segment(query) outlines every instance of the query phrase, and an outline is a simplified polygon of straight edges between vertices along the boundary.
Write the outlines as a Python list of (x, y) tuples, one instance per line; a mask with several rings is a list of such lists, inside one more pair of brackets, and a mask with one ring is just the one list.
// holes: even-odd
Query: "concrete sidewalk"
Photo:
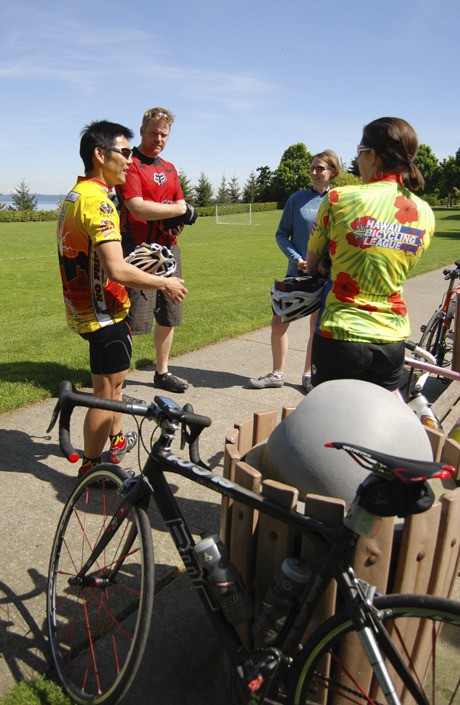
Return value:
[[(0, 416), (0, 466), (5, 504), (0, 515), (1, 556), (0, 597), (0, 697), (18, 682), (48, 669), (45, 627), (45, 594), (49, 555), (56, 525), (64, 503), (75, 482), (76, 468), (64, 460), (59, 451), (56, 429), (47, 437), (46, 429), (56, 400), (51, 400)], [(236, 421), (249, 417), (254, 412), (297, 405), (304, 396), (300, 385), (305, 353), (307, 327), (304, 320), (290, 326), (290, 345), (284, 387), (279, 389), (255, 390), (247, 386), (247, 378), (267, 373), (271, 368), (270, 331), (266, 328), (172, 359), (171, 371), (191, 383), (184, 395), (171, 395), (180, 403), (191, 402), (196, 412), (212, 417), (213, 425), (203, 433), (200, 447), (203, 459), (213, 467), (222, 468), (224, 440), (227, 431)], [(219, 650), (205, 615), (185, 575), (181, 575), (156, 596), (153, 625), (144, 664), (122, 705), (138, 705), (147, 702), (170, 705), (231, 705), (223, 684)], [(175, 477), (176, 492), (187, 519), (197, 535), (206, 530), (217, 531), (219, 515), (219, 495)], [(405, 293), (411, 317), (413, 339), (418, 339), (420, 325), (426, 321), (440, 301), (445, 285), (441, 269), (406, 282)], [(175, 549), (152, 508), (157, 580), (179, 563)], [(157, 391), (152, 387), (153, 368), (130, 373), (126, 392), (131, 395), (151, 401)], [(72, 436), (74, 446), (81, 449), (83, 409), (77, 409), (73, 417)], [(133, 419), (127, 417), (125, 431), (135, 427)]]

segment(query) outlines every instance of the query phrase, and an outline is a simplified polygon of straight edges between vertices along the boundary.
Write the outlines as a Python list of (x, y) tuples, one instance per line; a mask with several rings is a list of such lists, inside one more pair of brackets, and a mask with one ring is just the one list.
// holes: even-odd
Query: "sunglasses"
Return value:
[(132, 154), (132, 149), (128, 148), (124, 148), (112, 147), (105, 150), (108, 151), (112, 151), (116, 152), (120, 154), (127, 160), (129, 160)]
[(357, 155), (359, 156), (360, 153), (366, 151), (370, 151), (371, 148), (369, 148), (361, 144), (358, 144), (356, 150), (357, 148)]
[(317, 166), (311, 166), (310, 168), (310, 172), (316, 171), (316, 172), (320, 174), (329, 169), (329, 167)]

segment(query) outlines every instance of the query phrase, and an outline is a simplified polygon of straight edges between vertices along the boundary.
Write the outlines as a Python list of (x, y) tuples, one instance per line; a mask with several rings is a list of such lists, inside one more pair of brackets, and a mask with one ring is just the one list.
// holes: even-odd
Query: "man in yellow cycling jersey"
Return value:
[[(57, 234), (60, 267), (67, 321), (70, 328), (89, 342), (90, 362), (94, 395), (109, 399), (121, 399), (123, 383), (129, 370), (132, 350), (131, 332), (127, 320), (130, 304), (125, 286), (140, 289), (158, 289), (170, 302), (182, 301), (187, 291), (181, 278), (152, 275), (126, 262), (123, 256), (118, 212), (108, 194), (115, 186), (124, 183), (131, 158), (131, 150), (128, 140), (134, 135), (127, 127), (107, 121), (92, 122), (81, 133), (80, 151), (86, 174), (80, 178), (64, 200), (59, 219)], [(101, 460), (102, 451), (109, 437), (111, 462), (117, 462), (136, 444), (136, 433), (123, 435), (120, 414), (97, 409), (89, 409), (84, 422), (84, 458), (78, 474), (82, 476)]]

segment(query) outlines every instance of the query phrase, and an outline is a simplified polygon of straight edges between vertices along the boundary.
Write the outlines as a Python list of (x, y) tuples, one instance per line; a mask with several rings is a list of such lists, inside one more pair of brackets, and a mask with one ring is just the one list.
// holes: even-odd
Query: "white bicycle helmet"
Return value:
[(326, 279), (318, 275), (313, 276), (295, 277), (288, 277), (282, 280), (275, 280), (275, 283), (270, 292), (272, 307), (275, 314), (281, 317), (282, 323), (289, 323), (311, 314), (320, 307), (322, 295), (326, 284)]
[(176, 270), (176, 261), (171, 251), (165, 246), (160, 245), (156, 243), (144, 243), (136, 247), (125, 259), (129, 263), (151, 274), (159, 276), (171, 276)]

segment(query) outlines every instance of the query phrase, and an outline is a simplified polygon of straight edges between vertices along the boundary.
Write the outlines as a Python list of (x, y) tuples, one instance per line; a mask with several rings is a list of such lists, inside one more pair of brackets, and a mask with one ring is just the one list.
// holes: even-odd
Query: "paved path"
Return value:
[[(47, 670), (47, 646), (45, 636), (45, 591), (49, 554), (56, 524), (64, 502), (75, 482), (75, 467), (63, 460), (58, 448), (56, 430), (48, 437), (46, 430), (55, 400), (51, 400), (0, 416), (0, 465), (2, 494), (6, 501), (0, 515), (1, 557), (0, 590), (0, 696), (9, 691), (17, 681)], [(222, 467), (225, 434), (234, 422), (251, 416), (252, 412), (297, 405), (303, 397), (300, 383), (306, 344), (305, 321), (298, 321), (290, 327), (290, 345), (285, 385), (282, 389), (254, 390), (246, 387), (248, 377), (266, 373), (271, 369), (270, 334), (266, 328), (175, 358), (171, 370), (191, 383), (186, 395), (175, 395), (178, 401), (192, 403), (196, 411), (212, 417), (214, 425), (203, 433), (201, 445), (202, 456), (215, 466)], [(183, 574), (156, 596), (154, 621), (145, 661), (145, 669), (138, 677), (121, 705), (139, 705), (147, 701), (164, 705), (231, 705), (222, 685), (220, 655), (205, 615)], [(412, 322), (413, 337), (418, 338), (419, 328), (439, 302), (445, 283), (439, 270), (408, 281), (405, 290)], [(218, 530), (218, 496), (178, 478), (177, 496), (182, 497), (185, 512), (197, 534), (204, 529)], [(164, 529), (155, 520), (155, 541), (158, 576), (179, 563)], [(153, 373), (150, 368), (130, 374), (127, 392), (150, 401), (156, 392), (151, 384)], [(82, 448), (81, 428), (84, 409), (74, 413), (72, 437), (76, 448)], [(128, 417), (126, 428), (134, 428), (134, 421)]]

